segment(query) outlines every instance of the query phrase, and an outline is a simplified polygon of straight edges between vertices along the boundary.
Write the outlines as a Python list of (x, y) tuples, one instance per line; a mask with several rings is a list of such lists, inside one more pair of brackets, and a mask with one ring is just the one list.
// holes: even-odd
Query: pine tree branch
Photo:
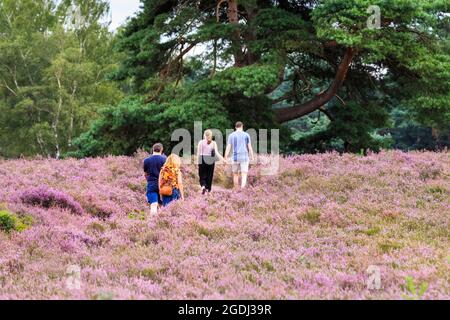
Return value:
[(285, 108), (275, 110), (277, 120), (281, 123), (287, 122), (301, 117), (311, 113), (317, 110), (333, 99), (343, 84), (345, 80), (352, 61), (356, 54), (355, 48), (348, 48), (339, 66), (334, 80), (328, 89), (322, 92), (312, 99), (310, 101)]

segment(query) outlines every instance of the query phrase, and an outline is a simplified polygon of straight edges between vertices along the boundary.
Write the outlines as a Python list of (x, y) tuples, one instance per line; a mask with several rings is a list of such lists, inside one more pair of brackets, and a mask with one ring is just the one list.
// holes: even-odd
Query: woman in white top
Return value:
[(215, 168), (215, 164), (218, 158), (221, 161), (226, 161), (219, 152), (217, 144), (213, 139), (213, 135), (211, 130), (206, 130), (204, 134), (204, 139), (199, 142), (197, 150), (197, 156), (199, 167), (199, 172), (200, 184), (202, 188), (202, 193), (211, 192), (214, 175)]

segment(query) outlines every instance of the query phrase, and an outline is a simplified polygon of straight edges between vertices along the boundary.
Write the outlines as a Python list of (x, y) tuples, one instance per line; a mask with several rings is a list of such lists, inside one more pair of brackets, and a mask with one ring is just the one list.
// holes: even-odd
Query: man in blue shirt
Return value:
[(233, 151), (232, 165), (233, 173), (234, 188), (239, 188), (239, 181), (241, 177), (241, 188), (244, 189), (247, 183), (250, 159), (253, 163), (254, 159), (254, 154), (252, 146), (251, 141), (250, 135), (244, 131), (244, 126), (242, 122), (236, 122), (236, 131), (229, 136), (225, 155), (225, 159), (228, 159), (232, 149)]
[(144, 160), (144, 169), (145, 175), (147, 182), (147, 200), (151, 207), (151, 215), (157, 214), (158, 206), (160, 202), (159, 187), (159, 178), (160, 172), (166, 161), (167, 157), (163, 153), (163, 144), (158, 143), (153, 146), (153, 154), (148, 158)]

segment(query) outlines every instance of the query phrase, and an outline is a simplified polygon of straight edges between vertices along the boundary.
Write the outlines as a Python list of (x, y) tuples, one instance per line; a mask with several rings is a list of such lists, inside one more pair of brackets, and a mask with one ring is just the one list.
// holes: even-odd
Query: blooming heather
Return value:
[[(410, 276), (418, 286), (423, 282), (429, 285), (422, 299), (449, 299), (449, 260), (448, 241), (449, 227), (450, 163), (447, 153), (417, 152), (407, 153), (392, 151), (366, 156), (330, 154), (294, 156), (281, 159), (279, 175), (263, 177), (260, 164), (251, 168), (249, 189), (238, 193), (232, 192), (226, 166), (218, 166), (215, 189), (211, 195), (205, 197), (200, 194), (194, 165), (183, 167), (187, 194), (186, 201), (177, 202), (162, 210), (157, 217), (150, 217), (150, 210), (145, 201), (145, 181), (142, 170), (143, 153), (132, 157), (113, 157), (78, 160), (28, 160), (0, 161), (0, 209), (22, 219), (29, 216), (30, 225), (22, 231), (0, 232), (0, 299), (402, 299), (407, 293), (404, 280)], [(380, 272), (381, 288), (369, 290), (367, 269), (374, 265)], [(71, 266), (79, 266), (79, 286), (71, 285), (74, 275), (69, 272)]]
[(23, 203), (36, 206), (40, 206), (45, 208), (49, 208), (54, 206), (67, 209), (75, 214), (82, 215), (84, 211), (83, 210), (79, 203), (76, 202), (72, 197), (65, 194), (65, 193), (54, 190), (45, 186), (39, 186), (41, 187), (27, 189), (23, 191), (19, 198)]

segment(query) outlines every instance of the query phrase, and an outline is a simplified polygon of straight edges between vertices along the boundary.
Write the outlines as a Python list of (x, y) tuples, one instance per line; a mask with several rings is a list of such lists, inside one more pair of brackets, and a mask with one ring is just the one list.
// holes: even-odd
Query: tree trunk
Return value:
[(247, 29), (244, 35), (244, 40), (246, 45), (245, 50), (245, 60), (248, 65), (252, 65), (260, 60), (260, 56), (254, 53), (250, 48), (249, 43), (253, 42), (253, 41), (257, 40), (257, 32), (253, 23), (254, 18), (258, 15), (258, 9), (251, 6), (245, 8), (247, 19)]
[(281, 123), (287, 122), (307, 115), (317, 110), (322, 107), (334, 97), (342, 86), (345, 80), (352, 61), (355, 55), (355, 50), (352, 48), (348, 48), (339, 66), (334, 80), (328, 89), (307, 102), (290, 107), (275, 110), (277, 120)]
[(245, 59), (244, 55), (242, 51), (241, 40), (241, 33), (239, 29), (239, 22), (238, 5), (237, 0), (227, 0), (228, 8), (227, 15), (229, 23), (235, 25), (236, 29), (233, 34), (232, 45), (234, 48), (234, 58), (236, 67), (241, 67), (245, 66)]
[(77, 90), (77, 82), (75, 81), (74, 80), (73, 87), (71, 98), (70, 117), (69, 127), (68, 134), (68, 147), (71, 148), (72, 146), (72, 140), (74, 131), (75, 113), (75, 108), (74, 106), (75, 102), (75, 98)]
[(62, 86), (60, 78), (60, 74), (56, 73), (55, 75), (58, 85), (59, 96), (57, 108), (52, 124), (53, 133), (55, 141), (55, 159), (59, 159), (61, 155), (61, 152), (59, 143), (59, 139), (58, 130), (62, 106), (63, 105)]

